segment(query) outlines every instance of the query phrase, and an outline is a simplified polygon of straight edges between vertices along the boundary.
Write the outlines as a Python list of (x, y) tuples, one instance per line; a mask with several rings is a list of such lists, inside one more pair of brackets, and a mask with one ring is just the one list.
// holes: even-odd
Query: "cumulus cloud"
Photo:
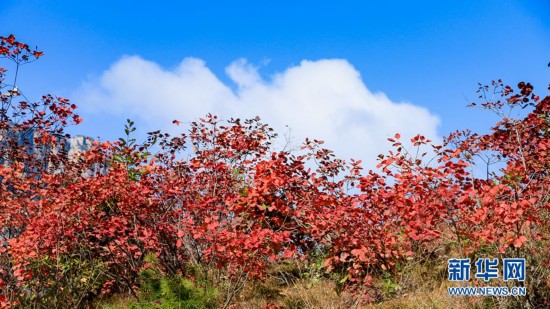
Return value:
[(377, 154), (386, 152), (389, 148), (388, 138), (398, 132), (406, 139), (418, 134), (422, 134), (438, 142), (437, 128), (440, 122), (438, 117), (425, 108), (406, 102), (393, 102), (383, 93), (372, 93), (364, 84), (358, 71), (347, 60), (331, 59), (312, 61), (303, 61), (298, 65), (290, 67), (266, 80), (261, 77), (257, 67), (242, 59), (236, 60), (226, 68), (226, 74), (235, 85), (224, 84), (199, 58), (185, 58), (175, 69), (166, 69), (153, 62), (145, 60), (137, 56), (122, 58), (101, 74), (99, 78), (85, 82), (76, 96), (84, 110), (89, 112), (112, 113), (121, 117), (132, 116), (146, 125), (149, 130), (168, 127), (172, 120), (192, 121), (209, 113), (217, 114), (224, 118), (234, 117), (245, 118), (259, 116), (279, 132), (286, 132), (290, 127), (296, 146), (307, 137), (325, 140), (327, 148), (335, 150), (340, 157), (362, 159), (369, 168), (374, 165)]

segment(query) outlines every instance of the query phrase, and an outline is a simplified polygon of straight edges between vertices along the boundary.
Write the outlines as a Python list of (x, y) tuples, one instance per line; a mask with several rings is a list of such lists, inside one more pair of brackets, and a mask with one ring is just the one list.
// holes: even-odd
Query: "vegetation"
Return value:
[[(67, 155), (65, 127), (83, 121), (74, 113), (77, 107), (68, 100), (47, 95), (37, 103), (26, 102), (17, 89), (5, 82), (7, 71), (0, 68), (1, 111), (0, 122), (0, 307), (49, 308), (65, 307), (80, 308), (103, 306), (113, 308), (258, 308), (296, 308), (374, 306), (386, 308), (464, 305), (473, 306), (544, 307), (550, 302), (549, 240), (550, 96), (540, 99), (529, 83), (520, 82), (516, 90), (499, 81), (479, 88), (481, 107), (502, 116), (489, 133), (454, 132), (439, 146), (419, 134), (411, 140), (415, 149), (405, 149), (398, 133), (390, 140), (395, 150), (379, 156), (378, 171), (363, 171), (360, 161), (339, 159), (318, 140), (306, 140), (300, 151), (275, 151), (271, 144), (277, 134), (258, 118), (221, 120), (211, 114), (193, 123), (177, 137), (156, 130), (140, 143), (133, 139), (134, 123), (128, 120), (125, 130), (126, 136), (115, 142), (96, 142), (90, 150), (74, 156)], [(527, 297), (449, 297), (446, 287), (458, 284), (448, 281), (447, 262), (449, 258), (527, 258), (528, 277), (525, 282), (493, 280), (491, 286), (526, 286)], [(37, 59), (43, 54), (9, 36), (0, 38), (0, 55), (19, 66)], [(480, 162), (501, 162), (501, 170), (476, 179), (470, 171)], [(523, 117), (510, 118), (510, 110), (523, 109)], [(468, 285), (484, 284), (474, 279)]]

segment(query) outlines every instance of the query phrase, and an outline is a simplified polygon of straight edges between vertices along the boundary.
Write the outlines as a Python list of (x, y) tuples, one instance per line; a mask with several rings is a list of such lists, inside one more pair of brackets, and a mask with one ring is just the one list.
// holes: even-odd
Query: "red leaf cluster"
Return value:
[[(394, 270), (395, 266), (411, 258), (428, 259), (438, 249), (454, 245), (466, 256), (483, 248), (496, 247), (500, 253), (515, 250), (549, 250), (535, 245), (549, 232), (545, 221), (549, 214), (550, 120), (550, 96), (542, 99), (533, 94), (533, 85), (519, 83), (519, 94), (498, 82), (492, 85), (502, 95), (500, 100), (491, 102), (483, 97), (490, 87), (481, 87), (482, 106), (502, 116), (505, 108), (529, 108), (521, 119), (502, 118), (488, 134), (473, 134), (469, 131), (452, 133), (442, 145), (434, 145), (420, 134), (410, 140), (415, 149), (406, 149), (400, 141), (400, 133), (389, 139), (396, 148), (387, 155), (380, 155), (379, 170), (364, 172), (359, 161), (339, 159), (319, 141), (307, 139), (300, 151), (274, 151), (272, 143), (277, 134), (258, 119), (222, 121), (212, 115), (191, 123), (187, 132), (176, 137), (159, 131), (150, 133), (147, 141), (138, 145), (129, 136), (134, 129), (130, 120), (125, 130), (128, 137), (117, 142), (96, 143), (92, 149), (71, 158), (66, 152), (65, 126), (82, 121), (73, 111), (77, 107), (66, 99), (44, 96), (41, 102), (12, 104), (12, 98), (3, 99), (0, 129), (0, 306), (13, 306), (34, 294), (50, 305), (59, 298), (47, 294), (67, 286), (85, 296), (62, 306), (78, 307), (100, 295), (124, 291), (134, 292), (140, 270), (147, 266), (146, 256), (154, 255), (166, 274), (188, 275), (191, 267), (196, 265), (221, 271), (229, 282), (263, 278), (273, 262), (305, 260), (323, 256), (326, 271), (346, 275), (342, 281), (349, 288), (374, 288), (373, 275)], [(1, 38), (0, 53), (14, 60), (29, 49), (11, 37)], [(478, 158), (486, 158), (487, 167), (498, 159), (501, 171), (475, 178), (470, 169), (481, 164)], [(359, 294), (369, 300), (374, 300), (377, 291)]]

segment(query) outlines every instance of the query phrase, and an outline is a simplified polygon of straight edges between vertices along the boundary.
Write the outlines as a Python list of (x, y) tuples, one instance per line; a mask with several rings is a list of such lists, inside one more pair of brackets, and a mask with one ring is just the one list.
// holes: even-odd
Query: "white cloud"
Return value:
[(420, 133), (438, 142), (437, 128), (440, 120), (427, 109), (405, 102), (392, 102), (384, 93), (371, 93), (363, 82), (358, 71), (346, 60), (332, 59), (313, 61), (302, 61), (299, 65), (291, 67), (267, 80), (261, 79), (257, 68), (243, 59), (236, 60), (226, 68), (226, 73), (236, 86), (224, 84), (200, 59), (186, 58), (173, 70), (166, 69), (153, 62), (135, 56), (124, 57), (115, 63), (97, 79), (86, 82), (79, 90), (76, 99), (87, 112), (113, 113), (122, 117), (130, 116), (143, 123), (150, 129), (166, 128), (170, 126), (172, 120), (191, 121), (210, 112), (225, 118), (233, 117), (246, 118), (259, 116), (281, 133), (285, 132), (285, 125), (290, 126), (297, 145), (306, 137), (325, 140), (327, 148), (333, 149), (341, 157), (362, 159), (371, 168), (377, 155), (390, 149), (387, 138), (398, 132), (406, 139)]

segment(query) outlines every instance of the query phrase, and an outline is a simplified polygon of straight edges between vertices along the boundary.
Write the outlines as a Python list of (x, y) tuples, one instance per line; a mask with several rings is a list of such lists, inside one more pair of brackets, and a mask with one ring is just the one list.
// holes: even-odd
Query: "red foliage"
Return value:
[[(190, 267), (197, 264), (223, 271), (230, 281), (238, 283), (250, 278), (264, 278), (268, 265), (281, 260), (303, 260), (322, 255), (327, 272), (344, 273), (345, 285), (351, 288), (374, 288), (373, 276), (391, 269), (408, 258), (429, 258), (437, 248), (453, 243), (466, 255), (493, 245), (501, 252), (523, 250), (529, 243), (534, 244), (549, 232), (545, 221), (549, 213), (549, 97), (541, 99), (533, 93), (533, 85), (520, 83), (517, 92), (499, 82), (493, 84), (493, 91), (500, 91), (501, 99), (492, 103), (482, 95), (492, 88), (480, 87), (482, 106), (503, 116), (488, 135), (454, 132), (439, 146), (419, 135), (411, 139), (415, 152), (405, 149), (398, 134), (389, 140), (396, 149), (380, 157), (379, 171), (363, 172), (359, 161), (344, 162), (319, 145), (323, 142), (307, 140), (300, 152), (272, 151), (273, 130), (257, 119), (221, 121), (211, 115), (192, 123), (187, 134), (173, 137), (159, 131), (151, 133), (145, 143), (138, 145), (129, 136), (134, 129), (131, 121), (126, 128), (127, 139), (112, 143), (97, 144), (89, 151), (70, 158), (65, 151), (64, 127), (80, 123), (82, 118), (72, 113), (76, 106), (65, 99), (45, 95), (39, 103), (13, 102), (20, 94), (16, 88), (3, 92), (0, 125), (0, 238), (0, 306), (11, 306), (34, 294), (33, 300), (52, 304), (48, 293), (66, 284), (82, 296), (63, 305), (78, 307), (100, 295), (135, 289), (139, 271), (146, 266), (145, 255), (154, 253), (166, 273), (186, 275)], [(20, 64), (43, 55), (10, 37), (0, 39), (0, 54)], [(499, 174), (476, 179), (469, 170), (483, 153), (503, 162)], [(512, 119), (504, 116), (503, 108), (528, 108), (523, 119)], [(89, 268), (89, 274), (72, 273), (68, 268), (75, 260)], [(360, 293), (365, 300), (374, 300), (376, 290)], [(7, 70), (1, 69), (2, 92)], [(529, 250), (549, 250), (530, 245)]]

